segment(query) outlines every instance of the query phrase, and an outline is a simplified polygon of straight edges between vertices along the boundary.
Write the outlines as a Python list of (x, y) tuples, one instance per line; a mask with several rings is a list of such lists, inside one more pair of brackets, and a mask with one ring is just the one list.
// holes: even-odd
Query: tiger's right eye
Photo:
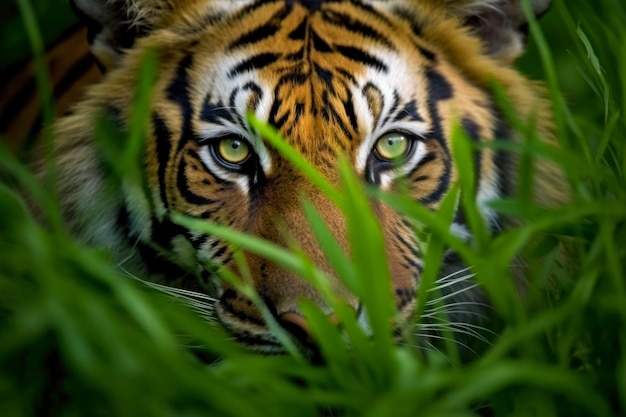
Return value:
[(400, 160), (406, 156), (410, 149), (409, 142), (405, 134), (400, 133), (390, 133), (381, 137), (377, 142), (375, 148), (376, 155), (380, 160), (392, 162)]
[(251, 155), (251, 150), (249, 145), (245, 140), (235, 137), (228, 137), (220, 140), (216, 147), (217, 155), (222, 161), (228, 164), (239, 165), (243, 164)]

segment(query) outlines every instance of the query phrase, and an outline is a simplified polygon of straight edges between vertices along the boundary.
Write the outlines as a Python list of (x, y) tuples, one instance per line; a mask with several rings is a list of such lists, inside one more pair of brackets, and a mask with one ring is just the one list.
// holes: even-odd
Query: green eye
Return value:
[(404, 157), (407, 153), (409, 149), (409, 141), (406, 136), (400, 133), (391, 133), (383, 136), (377, 141), (375, 148), (377, 156), (381, 159), (387, 161), (395, 161)]
[(242, 139), (230, 137), (220, 140), (217, 149), (219, 156), (226, 162), (232, 164), (241, 164), (250, 156), (251, 152), (249, 145)]

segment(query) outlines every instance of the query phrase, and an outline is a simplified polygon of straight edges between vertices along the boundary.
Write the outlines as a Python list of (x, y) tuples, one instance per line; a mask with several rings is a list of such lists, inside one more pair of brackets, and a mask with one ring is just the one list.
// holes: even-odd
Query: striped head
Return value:
[[(491, 79), (503, 86), (523, 119), (538, 113), (537, 126), (543, 136), (549, 137), (550, 115), (535, 86), (510, 67), (523, 48), (525, 19), (517, 0), (263, 1), (75, 0), (75, 7), (89, 26), (94, 54), (110, 70), (104, 81), (92, 89), (86, 101), (58, 125), (63, 203), (71, 225), (85, 240), (111, 248), (126, 265), (162, 284), (215, 296), (214, 315), (244, 344), (263, 351), (280, 349), (257, 308), (230, 284), (214, 280), (207, 264), (222, 265), (238, 273), (232, 247), (218, 238), (185, 229), (169, 221), (172, 212), (211, 222), (218, 222), (284, 246), (295, 242), (331, 279), (337, 290), (359, 315), (363, 315), (360, 300), (343, 287), (334, 274), (307, 221), (300, 201), (307, 199), (319, 211), (344, 252), (350, 253), (343, 213), (252, 128), (246, 118), (248, 111), (277, 128), (284, 138), (332, 183), (338, 183), (337, 158), (345, 155), (362, 181), (392, 192), (403, 184), (412, 198), (434, 212), (460, 175), (452, 162), (450, 137), (454, 122), (460, 124), (473, 141), (507, 140), (516, 137), (498, 112), (489, 88)], [(93, 118), (105, 110), (124, 125), (130, 113), (141, 59), (147, 49), (157, 52), (157, 79), (153, 94), (144, 161), (146, 184), (144, 193), (128, 190), (110, 193), (107, 189), (98, 148), (94, 143)], [(423, 265), (419, 244), (409, 220), (379, 201), (372, 206), (382, 228), (400, 327), (412, 316)], [(298, 300), (308, 298), (331, 314), (320, 294), (303, 280), (260, 257), (248, 254), (246, 259), (257, 292), (281, 324), (306, 340), (307, 326), (298, 311)], [(498, 217), (484, 203), (514, 189), (515, 160), (504, 154), (486, 150), (476, 154), (477, 202), (491, 228), (498, 227)], [(481, 305), (481, 294), (467, 278), (466, 266), (452, 252), (443, 260), (441, 288), (455, 294), (451, 302)], [(471, 239), (460, 208), (451, 227), (463, 239)], [(556, 198), (549, 185), (536, 187), (539, 197)], [(533, 1), (536, 14), (544, 12), (549, 1)]]

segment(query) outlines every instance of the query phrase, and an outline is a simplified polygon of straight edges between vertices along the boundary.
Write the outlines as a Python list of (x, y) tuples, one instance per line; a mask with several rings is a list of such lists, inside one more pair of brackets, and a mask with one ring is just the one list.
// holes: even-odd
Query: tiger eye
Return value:
[(236, 138), (225, 138), (220, 140), (218, 148), (219, 156), (226, 162), (233, 164), (241, 164), (250, 156), (251, 152), (249, 145), (243, 140)]
[(383, 160), (390, 161), (395, 161), (404, 157), (409, 149), (409, 142), (404, 134), (397, 133), (391, 133), (383, 136), (377, 141), (375, 149), (378, 157)]

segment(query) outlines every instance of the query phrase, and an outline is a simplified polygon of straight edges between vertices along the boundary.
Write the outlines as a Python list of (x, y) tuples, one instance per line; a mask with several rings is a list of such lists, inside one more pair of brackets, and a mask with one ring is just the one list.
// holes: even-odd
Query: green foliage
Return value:
[[(560, 0), (539, 27), (531, 23), (531, 50), (519, 66), (527, 72), (546, 79), (556, 114), (560, 148), (542, 146), (533, 132), (532, 121), (508, 120), (526, 134), (524, 142), (509, 150), (520, 153), (521, 194), (514, 199), (492, 202), (495, 210), (522, 218), (524, 223), (491, 237), (471, 198), (476, 180), (469, 174), (448, 195), (439, 211), (433, 213), (401, 194), (392, 195), (363, 187), (343, 158), (338, 164), (341, 179), (338, 185), (330, 184), (268, 127), (251, 117), (251, 124), (345, 213), (352, 256), (344, 253), (311, 203), (303, 201), (311, 226), (337, 276), (363, 301), (374, 334), (370, 337), (358, 326), (350, 309), (333, 291), (325, 275), (296, 246), (286, 249), (221, 226), (175, 215), (173, 221), (231, 242), (236, 247), (262, 255), (313, 284), (327, 299), (342, 323), (341, 332), (314, 304), (303, 301), (301, 306), (319, 346), (322, 366), (306, 361), (253, 292), (249, 277), (234, 277), (226, 271), (217, 271), (256, 303), (290, 354), (268, 358), (243, 350), (209, 319), (194, 312), (188, 303), (121, 276), (105, 252), (80, 245), (63, 231), (51, 188), (38, 185), (26, 168), (0, 149), (0, 166), (6, 180), (0, 190), (0, 415), (231, 416), (291, 415), (444, 416), (614, 416), (626, 414), (626, 153), (624, 105), (626, 101), (626, 6), (618, 0), (590, 2)], [(389, 279), (371, 279), (388, 276), (381, 232), (370, 207), (370, 199), (379, 199), (414, 220), (415, 232), (422, 236), (425, 267), (418, 295), (417, 325), (428, 326), (424, 318), (429, 315), (439, 323), (444, 342), (435, 349), (392, 343), (390, 324), (394, 314)], [(501, 330), (468, 362), (453, 336), (477, 329), (448, 325), (436, 281), (445, 248), (451, 248), (470, 264), (502, 320)], [(112, 168), (112, 178), (129, 172), (134, 185), (143, 188), (137, 166), (151, 89), (152, 69), (147, 56), (130, 135), (132, 146), (122, 151), (106, 144), (107, 122), (101, 125), (103, 153), (125, 164)], [(538, 158), (552, 159), (564, 169), (573, 188), (571, 204), (555, 209), (535, 207), (528, 197), (533, 188), (533, 168)], [(509, 266), (520, 252), (526, 254), (531, 283), (523, 306), (516, 296)], [(468, 244), (448, 231), (457, 199), (464, 205), (476, 243)], [(457, 126), (453, 139), (455, 161), (461, 171), (473, 173), (472, 144)], [(31, 217), (20, 194), (15, 191), (16, 182), (41, 208), (51, 226), (45, 229)], [(37, 53), (41, 52), (27, 2), (20, 2)], [(565, 263), (556, 255), (559, 240), (570, 244), (573, 259)], [(514, 119), (509, 103), (502, 97), (503, 113)], [(246, 270), (244, 257), (238, 256), (242, 272)]]

